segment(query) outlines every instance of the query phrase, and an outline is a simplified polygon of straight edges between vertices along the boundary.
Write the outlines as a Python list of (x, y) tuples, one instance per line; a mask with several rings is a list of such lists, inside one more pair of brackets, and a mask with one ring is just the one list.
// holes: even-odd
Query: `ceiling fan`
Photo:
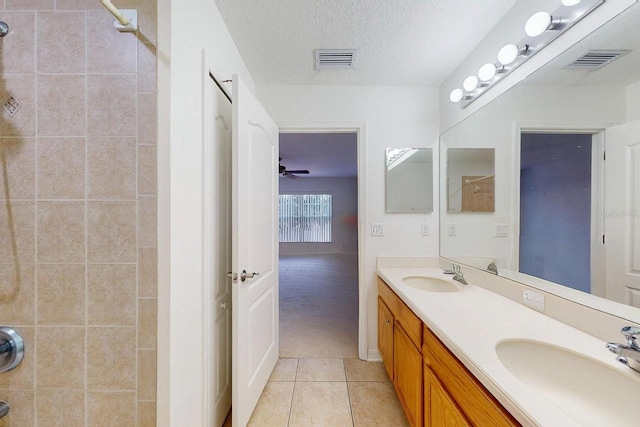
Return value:
[[(297, 175), (304, 174), (309, 174), (309, 170), (288, 170), (285, 165), (284, 167), (280, 162), (279, 167), (279, 174), (294, 179), (298, 178)], [(279, 161), (281, 161), (283, 157), (279, 157)]]

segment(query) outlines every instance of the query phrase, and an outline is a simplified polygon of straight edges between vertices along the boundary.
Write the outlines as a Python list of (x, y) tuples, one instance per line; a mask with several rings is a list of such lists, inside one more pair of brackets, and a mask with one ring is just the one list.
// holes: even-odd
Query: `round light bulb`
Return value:
[(515, 61), (519, 54), (520, 50), (516, 44), (509, 44), (502, 47), (498, 53), (498, 61), (503, 65), (508, 65)]
[(474, 76), (468, 76), (463, 82), (463, 87), (467, 92), (471, 92), (475, 90), (479, 85), (479, 82), (478, 77)]
[(452, 103), (456, 103), (461, 101), (463, 99), (464, 95), (463, 90), (459, 88), (455, 88), (457, 89), (452, 90), (450, 94), (450, 100)]
[(562, 0), (561, 2), (563, 6), (568, 6), (566, 7), (574, 6), (580, 3), (582, 1), (580, 0)]
[(492, 80), (495, 76), (497, 72), (497, 67), (492, 63), (487, 63), (480, 68), (478, 72), (478, 76), (480, 81), (485, 82)]
[(536, 37), (540, 35), (546, 31), (551, 26), (552, 22), (552, 18), (550, 14), (546, 12), (538, 12), (531, 16), (528, 20), (525, 25), (525, 33), (530, 37)]

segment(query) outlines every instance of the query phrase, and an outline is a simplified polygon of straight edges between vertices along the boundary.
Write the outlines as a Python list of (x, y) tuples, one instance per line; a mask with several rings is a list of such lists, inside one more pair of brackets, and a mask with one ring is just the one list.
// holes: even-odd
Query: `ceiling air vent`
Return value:
[(348, 50), (344, 49), (340, 50), (332, 49), (317, 49), (315, 52), (315, 62), (317, 70), (328, 69), (342, 69), (353, 68), (356, 50)]
[(565, 68), (574, 69), (595, 70), (609, 64), (630, 52), (630, 50), (591, 50), (586, 53), (565, 67)]

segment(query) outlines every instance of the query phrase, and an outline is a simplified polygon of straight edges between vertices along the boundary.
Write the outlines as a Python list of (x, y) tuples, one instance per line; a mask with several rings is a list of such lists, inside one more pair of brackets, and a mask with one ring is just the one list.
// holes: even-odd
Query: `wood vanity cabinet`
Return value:
[(378, 340), (380, 353), (406, 415), (411, 426), (440, 427), (505, 427), (521, 426), (429, 329), (421, 321), (384, 281), (378, 279)]
[[(435, 403), (431, 394), (425, 393), (425, 408), (438, 409), (437, 414), (431, 413), (431, 423), (424, 426), (478, 426), (511, 427), (520, 425), (493, 396), (426, 326), (423, 326), (423, 341), (422, 352), (426, 371), (430, 373), (432, 377), (426, 376), (435, 381), (430, 385), (430, 389), (440, 389)], [(445, 404), (449, 413), (454, 418), (453, 424), (439, 424), (438, 417), (443, 412), (439, 409)], [(425, 378), (425, 390), (427, 387)]]
[(379, 279), (378, 286), (379, 293), (378, 304), (378, 334), (379, 350), (385, 366), (393, 383), (408, 420), (411, 426), (423, 426), (422, 408), (423, 404), (422, 381), (422, 322), (383, 281)]

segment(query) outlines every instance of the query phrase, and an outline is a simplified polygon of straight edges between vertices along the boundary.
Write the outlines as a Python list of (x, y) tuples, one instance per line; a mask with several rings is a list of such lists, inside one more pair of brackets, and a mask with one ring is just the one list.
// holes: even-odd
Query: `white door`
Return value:
[(605, 208), (604, 212), (605, 226), (606, 274), (606, 297), (627, 304), (640, 307), (640, 120), (606, 129), (605, 194)]
[(231, 270), (231, 189), (229, 183), (231, 174), (232, 116), (232, 104), (212, 78), (207, 78), (205, 89), (205, 140), (203, 160), (205, 204), (204, 211), (204, 275), (206, 286), (205, 307), (207, 363), (205, 376), (206, 382), (207, 425), (217, 427), (222, 425), (231, 407), (231, 280), (226, 277), (226, 273)]
[(233, 360), (232, 371), (233, 427), (246, 425), (276, 363), (279, 355), (278, 256), (278, 222), (277, 205), (278, 183), (278, 128), (260, 104), (235, 74), (233, 80), (232, 216), (232, 270), (237, 276), (232, 283), (232, 336)]

